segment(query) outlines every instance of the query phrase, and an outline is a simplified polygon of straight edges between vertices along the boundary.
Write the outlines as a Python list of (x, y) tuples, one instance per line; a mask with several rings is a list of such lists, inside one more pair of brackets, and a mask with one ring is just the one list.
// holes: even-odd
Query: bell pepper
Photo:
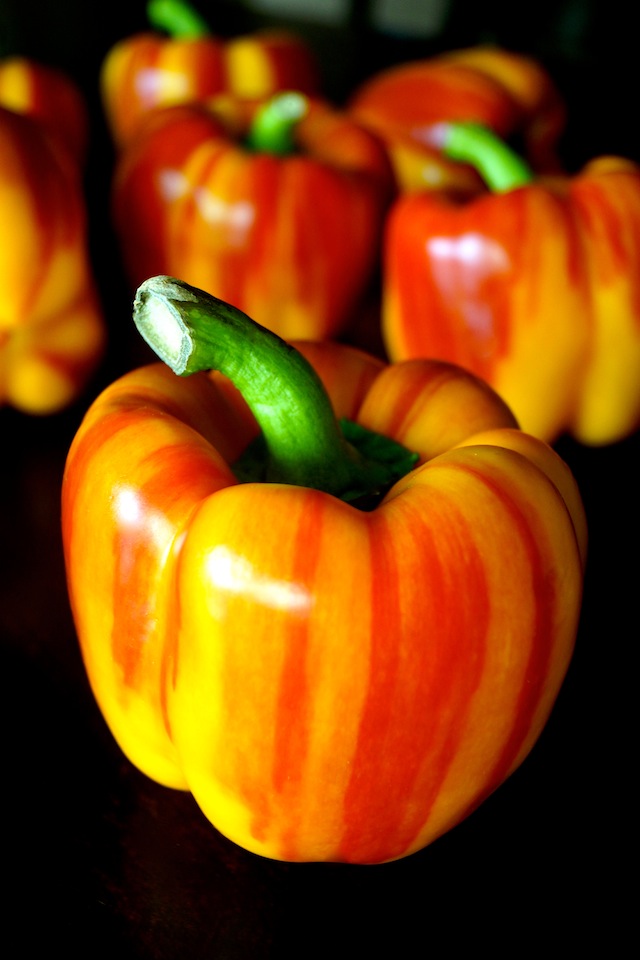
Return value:
[(21, 56), (13, 56), (0, 59), (0, 105), (17, 113), (33, 117), (53, 136), (60, 139), (66, 145), (81, 167), (84, 163), (88, 147), (89, 120), (87, 107), (81, 92), (74, 82), (61, 70)]
[(428, 132), (431, 125), (441, 121), (472, 121), (489, 127), (500, 137), (521, 140), (527, 157), (536, 171), (557, 172), (560, 168), (557, 147), (566, 122), (565, 102), (544, 67), (535, 59), (489, 45), (481, 45), (387, 68), (364, 81), (351, 96), (348, 105), (349, 112), (383, 138), (389, 149), (400, 191), (435, 189), (469, 197), (483, 191), (484, 185), (473, 167), (444, 155), (430, 143)]
[(552, 443), (565, 433), (588, 445), (611, 444), (633, 433), (640, 424), (640, 167), (620, 157), (602, 157), (592, 160), (577, 175), (535, 179), (527, 165), (485, 129), (470, 125), (444, 124), (432, 132), (446, 153), (476, 163), (494, 192), (457, 204), (444, 196), (426, 192), (399, 198), (388, 218), (384, 249), (382, 328), (388, 356), (394, 360), (423, 356), (438, 357), (463, 365), (491, 384), (504, 397), (524, 430)]
[(320, 88), (319, 70), (314, 54), (304, 41), (292, 32), (280, 29), (263, 29), (247, 35), (223, 39), (213, 35), (199, 14), (182, 0), (153, 0), (146, 6), (152, 29), (118, 41), (108, 52), (101, 65), (99, 81), (106, 120), (116, 146), (121, 147), (138, 128), (150, 112), (158, 107), (203, 100), (227, 92), (246, 99), (261, 99), (283, 90), (296, 89), (304, 93), (318, 95)]
[[(59, 411), (78, 397), (102, 357), (105, 339), (105, 324), (89, 257), (86, 214), (80, 157), (71, 143), (65, 123), (70, 115), (61, 115), (61, 135), (52, 128), (53, 118), (40, 122), (38, 103), (29, 116), (31, 98), (25, 97), (25, 114), (0, 106), (0, 354), (0, 402), (31, 414), (49, 414)], [(37, 76), (31, 71), (24, 78)]]
[(382, 224), (392, 193), (392, 174), (384, 148), (377, 138), (327, 102), (290, 92), (257, 103), (230, 97), (216, 98), (206, 106), (195, 104), (158, 110), (120, 156), (113, 178), (113, 222), (132, 290), (153, 274), (173, 274), (239, 307), (265, 326), (288, 338), (321, 339), (342, 333), (368, 290), (379, 263)]
[(162, 785), (191, 792), (206, 816), (229, 839), (258, 855), (291, 861), (382, 862), (406, 856), (428, 844), (470, 814), (525, 759), (546, 721), (571, 658), (580, 608), (586, 541), (584, 512), (574, 477), (554, 449), (518, 430), (509, 409), (491, 389), (461, 368), (427, 359), (392, 365), (335, 341), (287, 343), (219, 300), (170, 277), (152, 277), (139, 287), (133, 317), (145, 339), (164, 361), (136, 369), (108, 386), (87, 411), (69, 450), (62, 487), (62, 527), (70, 601), (90, 684), (112, 733), (131, 763)]

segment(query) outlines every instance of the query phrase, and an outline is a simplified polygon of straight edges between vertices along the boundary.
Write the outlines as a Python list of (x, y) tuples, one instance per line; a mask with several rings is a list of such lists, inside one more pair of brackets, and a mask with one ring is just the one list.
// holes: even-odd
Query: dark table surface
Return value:
[[(98, 116), (88, 185), (97, 270), (113, 332), (111, 352), (84, 396), (66, 412), (47, 418), (29, 418), (9, 409), (0, 410), (3, 453), (0, 474), (0, 632), (4, 681), (1, 699), (3, 740), (2, 841), (4, 929), (9, 958), (55, 953), (66, 958), (152, 958), (156, 960), (236, 960), (307, 956), (312, 947), (360, 957), (374, 947), (394, 957), (447, 956), (471, 949), (511, 958), (536, 948), (552, 953), (606, 941), (608, 956), (618, 956), (631, 919), (624, 862), (633, 860), (630, 768), (635, 750), (631, 708), (636, 698), (632, 658), (638, 637), (638, 475), (640, 435), (602, 449), (587, 449), (565, 437), (556, 446), (578, 477), (591, 527), (583, 612), (574, 659), (547, 728), (525, 764), (467, 821), (423, 851), (402, 861), (373, 867), (272, 862), (247, 853), (220, 836), (204, 818), (189, 795), (156, 786), (126, 762), (106, 728), (86, 682), (67, 600), (59, 525), (59, 493), (66, 452), (83, 413), (98, 389), (137, 360), (139, 349), (128, 332), (129, 298), (115, 270), (104, 199), (108, 160)], [(640, 159), (640, 137), (622, 118), (634, 101), (627, 84), (632, 67), (617, 58), (608, 34), (604, 71), (596, 72), (598, 50), (588, 45), (575, 51), (531, 42), (532, 52), (546, 54), (573, 109), (566, 156), (579, 161), (607, 149)], [(136, 20), (100, 33), (102, 12), (81, 57), (68, 39), (63, 51), (95, 101), (91, 71), (96, 53), (137, 26)], [(46, 50), (45, 30), (33, 35), (31, 53)]]

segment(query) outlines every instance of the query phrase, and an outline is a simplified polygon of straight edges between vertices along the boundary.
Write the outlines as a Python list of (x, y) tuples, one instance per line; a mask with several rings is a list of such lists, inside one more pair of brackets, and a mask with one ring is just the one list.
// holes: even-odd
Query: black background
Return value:
[[(87, 404), (102, 386), (146, 356), (130, 327), (130, 294), (122, 280), (108, 217), (108, 182), (112, 159), (97, 92), (98, 65), (113, 42), (145, 27), (144, 3), (131, 3), (122, 11), (75, 1), (46, 5), (13, 0), (0, 6), (0, 54), (21, 53), (64, 68), (81, 84), (91, 109), (92, 139), (86, 178), (93, 258), (109, 324), (109, 353), (83, 396), (63, 414), (33, 419), (9, 409), (0, 409), (0, 558), (1, 718), (3, 770), (2, 862), (5, 957), (57, 952), (62, 957), (179, 960), (304, 957), (319, 947), (341, 956), (359, 956), (374, 947), (394, 957), (447, 956), (470, 950), (512, 957), (536, 950), (577, 952), (584, 944), (617, 957), (634, 928), (627, 866), (635, 863), (635, 817), (630, 771), (635, 765), (635, 648), (637, 644), (638, 436), (602, 449), (587, 449), (565, 437), (556, 444), (580, 483), (590, 525), (590, 554), (576, 654), (548, 726), (527, 761), (470, 819), (420, 853), (396, 863), (372, 867), (325, 864), (283, 864), (255, 857), (227, 841), (203, 818), (189, 795), (160, 788), (130, 766), (113, 743), (88, 689), (67, 603), (59, 528), (59, 490), (66, 452)], [(490, 39), (539, 57), (547, 66), (569, 104), (569, 121), (561, 150), (570, 171), (598, 153), (619, 153), (640, 161), (633, 29), (626, 4), (595, 2), (519, 4), (508, 14), (496, 3), (452, 3), (442, 34), (427, 40), (382, 36), (368, 29), (366, 3), (353, 3), (352, 23), (337, 31), (308, 22), (296, 24), (321, 58), (327, 95), (339, 103), (360, 79), (389, 63)], [(266, 22), (236, 3), (203, 3), (197, 4), (224, 37)]]

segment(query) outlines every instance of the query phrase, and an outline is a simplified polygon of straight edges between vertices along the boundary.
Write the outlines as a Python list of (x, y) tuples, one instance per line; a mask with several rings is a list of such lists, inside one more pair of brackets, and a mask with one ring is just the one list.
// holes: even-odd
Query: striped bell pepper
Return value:
[(384, 148), (375, 136), (326, 101), (289, 92), (258, 102), (229, 97), (214, 98), (208, 105), (194, 104), (159, 109), (120, 155), (113, 177), (113, 218), (123, 260), (133, 290), (148, 277), (159, 274), (174, 275), (239, 307), (261, 324), (288, 338), (321, 339), (343, 333), (370, 291), (378, 267), (384, 218), (392, 193), (392, 174)]
[(443, 124), (438, 134), (445, 152), (475, 163), (491, 190), (464, 202), (452, 202), (443, 193), (425, 192), (400, 197), (387, 219), (384, 247), (382, 326), (387, 350), (392, 361), (423, 356), (438, 357), (464, 366), (493, 386), (511, 407), (523, 429), (551, 443), (568, 433), (587, 446), (612, 444), (634, 433), (640, 426), (640, 167), (628, 159), (606, 156), (593, 159), (575, 176), (534, 177), (529, 166), (485, 128), (470, 124)]
[(87, 118), (82, 97), (69, 79), (53, 69), (16, 57), (0, 63), (0, 306), (0, 403), (34, 415), (58, 412), (78, 397), (103, 356), (106, 328), (89, 254), (87, 214), (83, 185), (83, 164), (86, 145)]
[(295, 89), (316, 96), (320, 91), (320, 72), (314, 53), (298, 35), (288, 30), (271, 28), (228, 38), (217, 37), (198, 13), (183, 0), (152, 0), (146, 5), (151, 29), (122, 39), (109, 49), (101, 65), (99, 80), (104, 113), (116, 147), (121, 148), (145, 121), (149, 113), (159, 107), (191, 102), (203, 102), (215, 95), (226, 93), (249, 99), (261, 99), (283, 90)]
[(69, 594), (88, 678), (109, 727), (128, 759), (156, 782), (190, 792), (214, 826), (234, 842), (257, 854), (282, 860), (375, 863), (402, 858), (424, 847), (465, 818), (522, 763), (545, 725), (571, 658), (579, 615), (586, 547), (585, 518), (579, 492), (567, 466), (549, 446), (517, 429), (511, 412), (491, 389), (461, 368), (428, 359), (390, 365), (353, 348), (326, 341), (288, 344), (225, 303), (170, 277), (154, 277), (138, 289), (133, 315), (143, 336), (165, 362), (136, 369), (108, 386), (88, 410), (69, 451), (63, 482), (62, 517)]
[(354, 117), (382, 137), (390, 153), (399, 191), (445, 190), (456, 196), (471, 196), (484, 191), (484, 185), (473, 166), (448, 156), (430, 142), (429, 131), (432, 124), (446, 121), (481, 123), (500, 136), (522, 144), (526, 157), (537, 172), (557, 172), (560, 168), (558, 145), (566, 124), (566, 106), (551, 77), (541, 63), (530, 57), (491, 45), (479, 45), (389, 67), (363, 81), (350, 97), (347, 108)]

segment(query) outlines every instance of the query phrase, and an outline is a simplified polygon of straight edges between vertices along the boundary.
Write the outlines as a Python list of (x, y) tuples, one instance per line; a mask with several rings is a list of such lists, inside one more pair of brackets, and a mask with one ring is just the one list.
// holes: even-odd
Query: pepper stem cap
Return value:
[(295, 131), (300, 121), (308, 111), (308, 100), (304, 95), (296, 91), (285, 91), (276, 94), (259, 107), (254, 117), (246, 139), (247, 149), (283, 156), (295, 152)]
[(147, 18), (153, 27), (167, 33), (174, 39), (195, 39), (211, 35), (208, 24), (192, 6), (184, 0), (149, 0), (146, 8)]
[(484, 125), (471, 122), (444, 122), (431, 126), (428, 136), (429, 143), (442, 151), (449, 159), (469, 164), (476, 169), (492, 192), (501, 193), (516, 189), (532, 182), (534, 175), (528, 164), (495, 133)]
[(137, 289), (132, 315), (139, 332), (156, 354), (180, 377), (213, 368), (229, 378), (241, 392), (260, 428), (260, 436), (236, 466), (236, 475), (240, 481), (282, 482), (323, 490), (346, 501), (371, 504), (414, 467), (419, 457), (395, 441), (348, 421), (338, 422), (328, 395), (317, 373), (299, 351), (237, 308), (173, 277), (157, 276), (147, 280)]

